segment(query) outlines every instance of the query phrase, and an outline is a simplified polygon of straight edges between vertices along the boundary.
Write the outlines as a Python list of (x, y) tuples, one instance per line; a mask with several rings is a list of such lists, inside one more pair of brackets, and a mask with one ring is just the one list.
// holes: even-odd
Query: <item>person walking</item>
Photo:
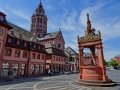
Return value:
[(50, 77), (51, 73), (51, 70), (49, 68), (48, 70), (48, 74)]

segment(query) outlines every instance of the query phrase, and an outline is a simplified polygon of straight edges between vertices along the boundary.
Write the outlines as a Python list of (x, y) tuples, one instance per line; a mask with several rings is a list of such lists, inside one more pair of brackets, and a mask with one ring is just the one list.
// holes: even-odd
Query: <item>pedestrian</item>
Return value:
[(51, 75), (51, 71), (52, 70), (48, 69), (48, 75)]

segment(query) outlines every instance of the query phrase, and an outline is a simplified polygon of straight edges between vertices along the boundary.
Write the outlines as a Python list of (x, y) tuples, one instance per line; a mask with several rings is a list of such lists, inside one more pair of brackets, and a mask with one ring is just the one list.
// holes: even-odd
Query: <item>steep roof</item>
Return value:
[(116, 55), (118, 56), (115, 56), (116, 59), (116, 57), (120, 58), (120, 55)]
[(18, 38), (28, 41), (35, 42), (39, 43), (37, 42), (39, 41), (43, 41), (44, 40), (57, 38), (56, 37), (60, 32), (61, 34), (61, 31), (51, 32), (53, 33), (48, 33), (42, 37), (41, 38), (37, 37), (34, 35), (32, 35), (34, 34), (30, 32), (14, 24), (10, 22), (7, 23), (13, 28), (9, 30), (8, 35)]
[(91, 53), (89, 52), (83, 52), (83, 56), (86, 57), (90, 57), (91, 55)]
[(46, 45), (45, 46), (46, 51), (49, 55), (50, 54), (62, 56), (66, 57), (64, 56), (66, 56), (63, 50), (57, 48), (50, 44)]
[(38, 39), (41, 41), (49, 39), (53, 39), (57, 37), (56, 36), (61, 32), (59, 31), (55, 31), (57, 32), (48, 33), (42, 37)]
[(65, 52), (70, 54), (73, 55), (78, 55), (77, 52), (70, 47), (66, 47), (65, 50)]
[(64, 51), (66, 56), (70, 56), (70, 54), (66, 51)]
[(12, 27), (13, 27), (13, 28), (9, 30), (8, 34), (11, 36), (22, 39), (28, 41), (37, 42), (37, 37), (36, 37), (30, 32), (14, 24), (9, 22), (8, 24)]

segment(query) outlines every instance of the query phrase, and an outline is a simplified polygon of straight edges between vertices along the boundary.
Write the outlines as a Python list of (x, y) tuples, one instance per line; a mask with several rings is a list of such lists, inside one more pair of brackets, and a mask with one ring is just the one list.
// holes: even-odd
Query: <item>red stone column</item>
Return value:
[(13, 71), (12, 64), (14, 63), (10, 62), (9, 65), (9, 70), (12, 71)]
[(36, 76), (36, 72), (35, 74), (36, 70), (36, 64), (33, 64), (34, 66), (33, 76)]
[(92, 64), (96, 65), (96, 61), (95, 58), (96, 60), (95, 55), (95, 48), (93, 47), (91, 48), (90, 49), (90, 50), (92, 54), (92, 60), (93, 58)]
[(18, 63), (18, 71), (17, 76), (20, 77), (20, 75), (21, 65), (22, 64)]
[(26, 62), (28, 63), (25, 63), (25, 67), (24, 72), (25, 72), (25, 76), (28, 77), (30, 76), (30, 62)]
[(103, 49), (102, 44), (98, 45), (97, 45), (98, 57), (99, 62), (99, 66), (105, 67), (104, 66), (104, 62)]
[(80, 66), (80, 79), (82, 79), (82, 70), (81, 66), (83, 66), (84, 65), (83, 60), (83, 47), (79, 47), (79, 60), (80, 64), (79, 62)]
[(2, 78), (1, 75), (2, 71), (2, 67), (3, 61), (1, 57), (2, 57), (1, 52), (0, 54), (0, 80)]
[(102, 43), (99, 45), (97, 45), (98, 55), (98, 59), (99, 67), (101, 67), (102, 71), (101, 69), (103, 76), (103, 81), (109, 80), (108, 79), (108, 78), (106, 74), (106, 71), (104, 63), (104, 59), (103, 50)]
[(5, 40), (6, 37), (3, 38), (5, 39), (1, 42), (0, 43), (0, 79), (1, 77), (2, 70), (2, 66), (4, 59), (4, 52), (5, 44), (6, 40), (5, 42), (6, 38)]
[(79, 49), (79, 59), (80, 63), (79, 61), (81, 67), (82, 66), (84, 65), (83, 60), (83, 48), (81, 46)]

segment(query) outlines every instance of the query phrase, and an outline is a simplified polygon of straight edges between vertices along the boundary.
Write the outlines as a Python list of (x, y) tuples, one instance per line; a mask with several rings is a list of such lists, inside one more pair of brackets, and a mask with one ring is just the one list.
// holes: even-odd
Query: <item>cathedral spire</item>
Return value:
[(32, 17), (31, 30), (32, 33), (36, 36), (41, 37), (47, 33), (47, 18), (45, 14), (44, 8), (42, 4), (41, 0), (40, 1)]
[(87, 12), (87, 26), (86, 35), (89, 35), (91, 32), (91, 22), (89, 18), (89, 14)]
[(89, 19), (89, 14), (87, 12), (87, 21), (91, 21)]
[(42, 1), (40, 0), (40, 6), (42, 6)]
[(41, 1), (42, 0), (40, 0), (40, 4), (42, 4)]

